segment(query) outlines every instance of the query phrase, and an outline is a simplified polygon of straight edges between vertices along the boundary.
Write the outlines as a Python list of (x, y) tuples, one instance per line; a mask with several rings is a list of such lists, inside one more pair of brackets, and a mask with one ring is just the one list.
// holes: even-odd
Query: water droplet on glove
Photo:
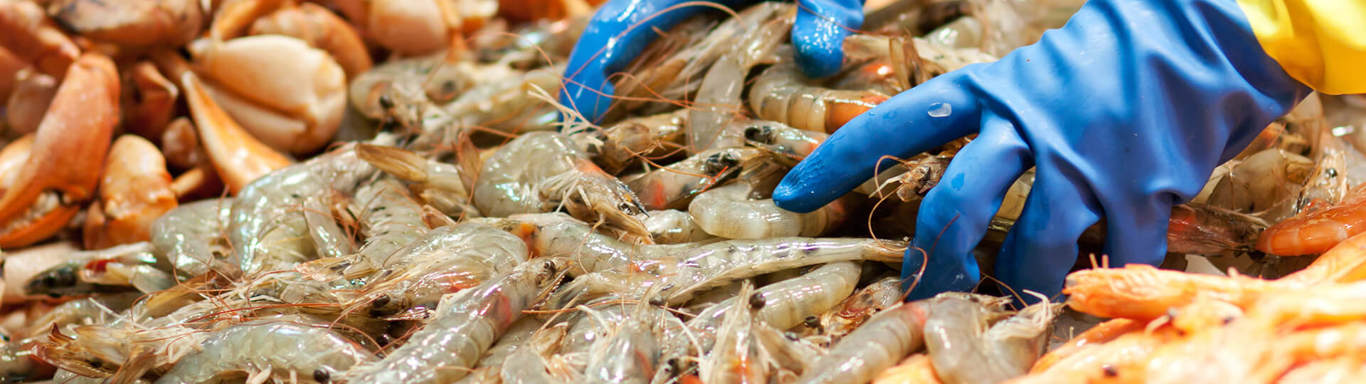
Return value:
[(928, 113), (929, 116), (937, 118), (941, 118), (949, 116), (952, 112), (952, 108), (950, 104), (946, 103), (935, 103), (930, 106)]

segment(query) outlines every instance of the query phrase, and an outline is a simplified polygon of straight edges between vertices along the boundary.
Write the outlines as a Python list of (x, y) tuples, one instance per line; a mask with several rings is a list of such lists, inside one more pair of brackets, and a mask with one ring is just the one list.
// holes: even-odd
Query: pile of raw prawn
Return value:
[[(772, 2), (696, 17), (666, 31), (624, 72), (613, 77), (618, 97), (604, 122), (590, 123), (556, 101), (566, 58), (591, 9), (590, 3), (499, 1), (182, 1), (0, 1), (0, 92), (8, 93), (6, 147), (0, 154), (0, 247), (5, 247), (5, 344), (0, 350), (0, 381), (153, 383), (260, 382), (434, 383), (443, 382), (867, 382), (1316, 381), (1362, 377), (1366, 309), (1365, 211), (1364, 106), (1358, 97), (1313, 97), (1266, 129), (1246, 151), (1218, 169), (1199, 198), (1174, 208), (1169, 231), (1169, 268), (1202, 270), (1204, 274), (1134, 266), (1110, 269), (1099, 256), (1067, 279), (1066, 305), (1030, 291), (1005, 297), (956, 292), (905, 304), (899, 267), (918, 204), (968, 137), (907, 159), (892, 159), (856, 191), (809, 214), (780, 210), (768, 196), (785, 173), (845, 122), (899, 92), (947, 71), (999, 57), (1062, 22), (1077, 2), (909, 0), (870, 5), (865, 30), (847, 39), (845, 68), (830, 80), (801, 77), (787, 42), (796, 6)], [(979, 255), (986, 260), (1019, 213), (1033, 178), (1027, 173), (1010, 190)], [(1059, 316), (1111, 318), (1065, 342), (1053, 332)], [(1083, 249), (1097, 249), (1106, 234), (1097, 227), (1082, 238)]]

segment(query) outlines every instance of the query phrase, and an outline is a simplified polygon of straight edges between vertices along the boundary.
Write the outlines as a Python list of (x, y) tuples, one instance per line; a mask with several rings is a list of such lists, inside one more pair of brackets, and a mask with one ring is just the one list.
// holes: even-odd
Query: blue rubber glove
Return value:
[[(685, 4), (691, 0), (610, 0), (596, 12), (571, 53), (565, 76), (567, 81), (559, 96), (560, 103), (576, 110), (587, 119), (596, 123), (610, 106), (614, 89), (607, 76), (622, 70), (652, 41), (659, 35), (653, 29), (667, 30), (687, 18), (712, 8), (695, 4)], [(842, 44), (845, 37), (863, 24), (862, 0), (798, 0), (799, 10), (792, 29), (792, 40), (800, 68), (810, 77), (823, 77), (833, 74), (840, 68), (843, 58)], [(757, 2), (752, 0), (720, 0), (719, 4), (734, 8)]]
[(922, 299), (944, 291), (970, 291), (979, 280), (979, 268), (971, 254), (1013, 180), (1033, 165), (1037, 176), (1020, 218), (1009, 232), (995, 266), (995, 277), (1014, 290), (1027, 289), (1050, 295), (1060, 292), (1065, 276), (1079, 254), (1076, 241), (1084, 229), (1104, 217), (1108, 236), (1105, 248), (1111, 266), (1131, 263), (1158, 264), (1163, 258), (1170, 207), (1195, 197), (1215, 166), (1237, 154), (1273, 119), (1286, 112), (1309, 90), (1288, 76), (1260, 47), (1235, 0), (1091, 0), (1061, 29), (1047, 32), (1039, 43), (1018, 49), (997, 62), (974, 65), (938, 77), (894, 97), (845, 125), (786, 176), (772, 196), (780, 207), (800, 212), (810, 211), (838, 197), (873, 175), (875, 164), (881, 155), (907, 157), (976, 131), (980, 135), (958, 153), (937, 186), (930, 191), (920, 207), (915, 238), (903, 264), (902, 275), (910, 285), (927, 258), (924, 272), (908, 299)]

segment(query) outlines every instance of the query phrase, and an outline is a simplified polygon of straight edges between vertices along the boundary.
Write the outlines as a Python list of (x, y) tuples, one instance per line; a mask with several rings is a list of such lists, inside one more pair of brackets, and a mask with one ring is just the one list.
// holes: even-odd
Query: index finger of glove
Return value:
[(903, 158), (919, 153), (978, 130), (979, 114), (978, 99), (956, 79), (967, 77), (962, 70), (938, 77), (900, 94), (849, 121), (786, 175), (772, 195), (778, 206), (791, 211), (806, 212), (816, 209), (842, 195), (873, 176), (880, 160), (885, 156)]
[(623, 69), (643, 51), (646, 46), (657, 38), (659, 30), (667, 30), (687, 18), (718, 6), (737, 5), (743, 1), (723, 1), (720, 5), (683, 0), (613, 0), (605, 4), (596, 12), (572, 51), (564, 74), (565, 82), (559, 96), (560, 103), (577, 111), (589, 121), (597, 122), (611, 105), (614, 88), (608, 77)]
[(864, 17), (862, 0), (797, 0), (799, 11), (794, 22), (791, 35), (798, 67), (808, 76), (820, 78), (832, 75), (839, 71), (843, 59), (843, 45), (844, 38), (860, 27)]

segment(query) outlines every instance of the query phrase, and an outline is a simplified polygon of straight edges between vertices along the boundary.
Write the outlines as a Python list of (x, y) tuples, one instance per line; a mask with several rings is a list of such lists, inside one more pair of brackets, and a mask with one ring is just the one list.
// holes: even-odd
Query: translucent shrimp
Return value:
[(419, 306), (432, 307), (446, 294), (477, 286), (492, 278), (512, 271), (512, 267), (522, 264), (528, 259), (528, 251), (521, 239), (497, 228), (478, 223), (464, 223), (439, 228), (380, 260), (379, 273), (368, 278), (372, 280), (366, 287), (360, 298), (369, 304), (370, 314), (390, 314)]
[(74, 295), (81, 295), (103, 291), (115, 291), (135, 289), (148, 293), (163, 290), (175, 284), (175, 278), (153, 267), (156, 261), (151, 243), (146, 242), (138, 242), (95, 251), (84, 251), (72, 256), (68, 261), (55, 265), (32, 277), (24, 285), (25, 294), (47, 295), (55, 298)]
[(747, 143), (769, 150), (780, 155), (787, 165), (794, 165), (808, 155), (828, 137), (826, 133), (796, 129), (777, 122), (756, 120), (749, 123), (743, 128), (742, 133)]
[(571, 133), (571, 137), (585, 143), (585, 152), (592, 154), (594, 160), (609, 173), (617, 174), (630, 167), (639, 164), (643, 158), (654, 160), (681, 152), (684, 146), (685, 127), (690, 110), (680, 109), (672, 112), (631, 118), (617, 122), (600, 130), (583, 130)]
[(666, 284), (677, 288), (670, 291), (667, 301), (674, 304), (686, 302), (696, 293), (740, 279), (756, 276), (766, 273), (812, 265), (842, 261), (900, 261), (903, 247), (899, 242), (882, 240), (841, 238), (810, 239), (806, 238), (774, 238), (759, 240), (735, 240), (714, 243), (681, 251), (666, 251), (670, 256), (657, 256), (638, 262), (635, 268), (664, 277)]
[(387, 71), (384, 76), (403, 80), (390, 82), (382, 79), (364, 79), (365, 97), (352, 96), (352, 103), (362, 102), (370, 111), (377, 111), (386, 122), (395, 123), (417, 135), (409, 147), (423, 150), (439, 148), (469, 127), (476, 126), (508, 132), (522, 132), (552, 129), (555, 121), (553, 108), (537, 96), (538, 92), (556, 92), (559, 88), (559, 77), (563, 72), (562, 66), (540, 68), (525, 72), (516, 70), (503, 63), (479, 64), (463, 60), (452, 60), (448, 55), (438, 54), (424, 62), (410, 63), (407, 68), (396, 68), (391, 71), (408, 72), (399, 76)]
[(758, 23), (748, 27), (746, 33), (730, 44), (730, 50), (720, 56), (703, 77), (697, 93), (693, 101), (693, 108), (688, 118), (687, 127), (688, 148), (691, 153), (717, 148), (737, 147), (743, 144), (742, 139), (725, 129), (726, 123), (735, 116), (742, 114), (743, 106), (742, 93), (745, 86), (745, 78), (753, 67), (762, 63), (777, 61), (776, 50), (791, 26), (792, 19), (778, 16), (792, 11), (789, 4), (773, 3), (761, 3), (752, 8), (760, 8), (757, 12), (768, 12), (773, 16), (757, 19)]
[(1032, 305), (1013, 317), (996, 322), (1000, 318), (1010, 314), (1003, 309), (1007, 299), (976, 295), (956, 295), (954, 299), (939, 302), (925, 322), (924, 329), (927, 349), (939, 378), (949, 383), (996, 383), (1024, 374), (1038, 357), (1044, 347), (1052, 319), (1059, 307), (1046, 301)]
[[(1360, 184), (1355, 181), (1363, 176), (1353, 174), (1349, 161), (1353, 154), (1360, 155), (1344, 139), (1333, 135), (1328, 129), (1320, 129), (1317, 145), (1314, 149), (1315, 162), (1311, 173), (1303, 183), (1303, 188), (1298, 191), (1298, 198), (1293, 201), (1291, 212), (1297, 213), (1322, 204), (1337, 204), (1346, 198), (1352, 191), (1351, 187)], [(1285, 217), (1268, 217), (1268, 219), (1278, 221)]]
[(429, 383), (453, 381), (465, 376), (481, 356), (510, 325), (521, 317), (522, 310), (530, 305), (544, 288), (553, 280), (557, 267), (555, 262), (548, 260), (533, 260), (519, 266), (511, 273), (503, 277), (483, 284), (476, 288), (459, 292), (445, 299), (437, 309), (435, 318), (410, 337), (408, 341), (381, 360), (371, 364), (360, 365), (347, 372), (344, 377), (348, 382), (390, 382)]
[[(716, 345), (702, 358), (699, 368), (700, 375), (705, 383), (751, 383), (764, 382), (767, 375), (767, 367), (757, 356), (757, 348), (752, 331), (754, 315), (750, 310), (750, 305), (742, 300), (737, 300), (727, 309), (717, 333)], [(748, 296), (753, 290), (747, 283), (740, 291), (741, 297)]]
[(647, 46), (646, 51), (626, 70), (634, 76), (624, 76), (616, 82), (617, 94), (622, 97), (614, 105), (611, 112), (624, 113), (632, 111), (651, 101), (673, 107), (672, 100), (686, 100), (696, 92), (705, 73), (720, 57), (731, 49), (734, 41), (745, 39), (745, 35), (767, 21), (778, 17), (772, 6), (756, 7), (741, 9), (736, 17), (726, 19), (718, 24), (704, 18), (696, 18), (684, 22), (667, 32), (654, 43)]
[(508, 231), (524, 240), (532, 254), (544, 257), (565, 257), (569, 264), (567, 270), (570, 276), (575, 277), (597, 271), (608, 270), (628, 263), (637, 257), (637, 245), (626, 243), (609, 236), (598, 233), (587, 224), (562, 213), (546, 213), (542, 214), (524, 214), (512, 215), (505, 218), (481, 218), (472, 221), (490, 225)]
[[(558, 93), (565, 68), (562, 64), (522, 72), (499, 69), (477, 74), (486, 82), (466, 91), (453, 101), (441, 106), (441, 112), (463, 126), (481, 126), (508, 132), (524, 132), (555, 129), (555, 109), (536, 96), (534, 90), (538, 90), (553, 94)], [(436, 138), (435, 132), (430, 132), (415, 140), (415, 145), (420, 147), (430, 138)], [(510, 74), (500, 76), (503, 71)]]
[(351, 105), (365, 116), (374, 119), (384, 118), (386, 105), (411, 104), (427, 100), (423, 86), (428, 74), (446, 57), (445, 52), (432, 55), (412, 57), (389, 61), (378, 65), (352, 79), (348, 92)]
[(860, 289), (830, 310), (823, 313), (818, 316), (803, 319), (803, 324), (808, 328), (807, 332), (814, 333), (817, 337), (812, 339), (823, 340), (823, 344), (831, 344), (856, 329), (872, 316), (901, 302), (903, 294), (900, 279), (892, 275), (875, 281)]
[(817, 361), (797, 379), (798, 383), (866, 383), (886, 369), (891, 367), (924, 344), (922, 328), (926, 320), (927, 312), (934, 311), (934, 303), (941, 299), (937, 297), (921, 302), (905, 303), (878, 313), (857, 329), (842, 339), (822, 358)]
[[(504, 363), (510, 356), (523, 350), (535, 347), (532, 343), (538, 337), (538, 333), (545, 324), (542, 320), (531, 317), (524, 317), (511, 325), (474, 367), (472, 373), (461, 380), (461, 382), (477, 383), (492, 380), (499, 375)], [(542, 335), (540, 339), (546, 339)]]
[(752, 148), (724, 148), (695, 154), (686, 159), (667, 166), (634, 176), (628, 176), (623, 179), (627, 184), (640, 198), (641, 203), (648, 209), (654, 210), (686, 208), (696, 195), (739, 174), (740, 170), (763, 157), (762, 151)]
[(40, 361), (32, 348), (36, 342), (47, 337), (51, 329), (61, 329), (70, 326), (92, 324), (105, 324), (112, 321), (115, 312), (120, 312), (129, 307), (141, 294), (135, 293), (123, 293), (75, 300), (61, 304), (36, 319), (32, 319), (24, 337), (11, 339), (0, 346), (0, 381), (15, 382), (37, 379), (51, 373), (51, 367), (46, 363)]
[(561, 134), (548, 132), (533, 132), (518, 137), (495, 152), (484, 164), (474, 190), (474, 203), (482, 213), (493, 216), (506, 216), (511, 214), (543, 212), (562, 207), (572, 215), (589, 222), (602, 223), (627, 235), (648, 241), (649, 233), (640, 221), (644, 211), (634, 193), (625, 185), (593, 164), (584, 154), (577, 150), (569, 138)]
[(590, 18), (585, 15), (561, 20), (540, 20), (512, 26), (495, 22), (490, 23), (472, 35), (474, 52), (481, 62), (505, 62), (515, 68), (526, 68), (544, 65), (548, 54), (550, 62), (560, 62), (567, 58)]
[(697, 226), (692, 217), (686, 212), (671, 209), (649, 211), (644, 223), (646, 227), (650, 232), (656, 244), (677, 244), (698, 242), (716, 238)]
[(630, 296), (642, 296), (655, 289), (671, 306), (690, 302), (697, 294), (740, 280), (768, 273), (819, 264), (853, 260), (891, 261), (900, 259), (898, 242), (866, 239), (826, 238), (774, 238), (759, 240), (735, 240), (718, 242), (696, 247), (680, 248), (668, 245), (651, 246), (639, 250), (644, 256), (614, 268), (580, 276), (562, 287), (552, 299), (552, 303), (562, 303), (570, 299), (585, 295), (591, 297), (608, 293), (626, 293)]
[(42, 378), (52, 373), (52, 368), (44, 364), (35, 357), (33, 352), (22, 343), (10, 342), (0, 345), (0, 380), (7, 382), (24, 382)]
[(151, 242), (158, 257), (158, 264), (169, 264), (169, 270), (183, 278), (187, 278), (201, 275), (211, 270), (226, 276), (235, 276), (240, 273), (239, 265), (229, 262), (231, 251), (226, 237), (233, 199), (203, 200), (182, 205), (162, 216), (153, 224)]
[(586, 367), (591, 354), (591, 350), (595, 344), (610, 337), (617, 326), (626, 323), (631, 312), (630, 308), (619, 303), (623, 300), (617, 296), (608, 296), (587, 301), (576, 307), (577, 311), (565, 320), (567, 326), (560, 347), (557, 352), (564, 361), (572, 367), (581, 370)]
[(711, 235), (731, 239), (758, 239), (791, 236), (813, 237), (825, 234), (842, 223), (847, 213), (844, 203), (839, 200), (808, 213), (796, 213), (778, 208), (772, 199), (755, 200), (749, 197), (755, 192), (751, 186), (743, 183), (736, 183), (707, 191), (698, 195), (689, 206), (689, 213), (697, 225)]
[(69, 324), (85, 325), (96, 324), (106, 324), (114, 320), (114, 314), (121, 312), (131, 307), (142, 294), (134, 292), (123, 293), (95, 296), (67, 302), (57, 306), (50, 311), (32, 319), (26, 333), (30, 336), (43, 336), (54, 327), (63, 327)]
[[(638, 311), (617, 326), (611, 335), (595, 343), (592, 348), (585, 373), (585, 382), (600, 383), (648, 383), (658, 367), (660, 355), (652, 325), (653, 320), (648, 315), (656, 313), (648, 311)], [(650, 306), (642, 302), (637, 307)]]
[[(821, 132), (833, 132), (854, 117), (870, 109), (889, 97), (879, 92), (866, 90), (835, 90), (806, 84), (805, 79), (798, 71), (795, 62), (784, 60), (770, 67), (754, 79), (754, 84), (749, 91), (749, 106), (760, 119), (780, 122), (798, 129)], [(780, 53), (786, 58), (791, 53)]]
[(789, 329), (804, 322), (808, 318), (828, 311), (851, 293), (858, 281), (860, 267), (855, 262), (838, 262), (823, 265), (796, 277), (761, 287), (749, 296), (736, 296), (711, 306), (686, 323), (697, 336), (700, 351), (711, 350), (712, 343), (720, 334), (720, 326), (727, 311), (732, 310), (734, 301), (746, 301), (754, 310), (753, 317), (776, 329)]
[(302, 209), (305, 200), (327, 196), (329, 191), (352, 192), (366, 178), (373, 174), (374, 169), (356, 156), (353, 147), (345, 147), (269, 174), (253, 182), (241, 191), (233, 204), (229, 234), (235, 258), (244, 274), (251, 276), (262, 272), (291, 269), (295, 265), (313, 258), (315, 253), (309, 226)]
[(480, 212), (470, 203), (470, 191), (478, 169), (462, 169), (461, 165), (448, 164), (424, 158), (416, 153), (393, 147), (359, 144), (357, 148), (358, 156), (387, 173), (411, 183), (418, 196), (425, 202), (433, 206), (448, 216), (457, 217), (478, 217)]
[(825, 353), (825, 349), (805, 339), (799, 338), (795, 333), (783, 332), (769, 325), (756, 323), (752, 329), (753, 334), (762, 351), (761, 355), (766, 356), (778, 371), (775, 375), (779, 380), (792, 381)]
[(289, 318), (259, 320), (230, 327), (214, 333), (205, 340), (202, 349), (181, 359), (173, 368), (157, 380), (158, 384), (211, 382), (229, 376), (245, 373), (249, 376), (267, 375), (278, 382), (295, 380), (309, 382), (328, 383), (333, 376), (375, 359), (373, 354), (322, 325), (300, 324)]
[(566, 382), (552, 375), (548, 371), (547, 361), (545, 357), (563, 335), (564, 327), (557, 327), (541, 332), (537, 332), (521, 346), (508, 353), (498, 372), (498, 379), (507, 384), (548, 384)]
[(802, 323), (806, 318), (828, 311), (852, 293), (859, 279), (860, 267), (856, 262), (836, 262), (823, 265), (799, 276), (760, 288), (750, 300), (751, 304), (762, 302), (756, 313), (756, 318), (777, 329), (789, 329)]
[(362, 232), (366, 239), (365, 244), (359, 248), (357, 262), (372, 266), (382, 265), (386, 259), (427, 232), (428, 228), (421, 218), (422, 207), (407, 194), (404, 187), (392, 178), (382, 178), (358, 188), (356, 195)]
[(1208, 199), (1210, 205), (1242, 212), (1259, 212), (1276, 208), (1280, 212), (1267, 212), (1272, 217), (1283, 217), (1292, 212), (1293, 207), (1292, 203), (1311, 174), (1314, 164), (1310, 159), (1276, 148), (1271, 148), (1252, 155), (1232, 167), (1227, 175), (1221, 179), (1212, 191)]
[(313, 246), (314, 256), (322, 258), (338, 258), (356, 253), (356, 247), (349, 233), (343, 230), (338, 222), (338, 212), (332, 207), (349, 203), (349, 199), (340, 192), (332, 189), (319, 196), (311, 196), (302, 199), (299, 210), (303, 217), (306, 225), (308, 234)]

